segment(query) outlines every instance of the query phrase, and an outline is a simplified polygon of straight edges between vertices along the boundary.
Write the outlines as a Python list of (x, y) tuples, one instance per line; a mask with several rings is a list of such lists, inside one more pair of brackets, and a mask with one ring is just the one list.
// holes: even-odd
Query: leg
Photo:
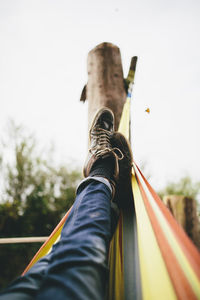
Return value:
[(107, 279), (107, 259), (110, 239), (112, 234), (111, 231), (111, 189), (103, 183), (92, 179), (84, 188), (84, 183), (78, 188), (77, 197), (72, 210), (63, 228), (60, 242), (55, 245), (52, 253), (51, 262), (48, 268), (47, 275), (43, 283), (37, 299), (49, 299), (54, 297), (57, 299), (104, 299)]
[[(62, 231), (60, 242), (53, 247), (52, 251), (38, 262), (23, 276), (15, 280), (0, 296), (0, 300), (29, 300), (34, 299), (41, 287), (45, 295), (41, 292), (39, 297), (40, 299), (52, 297), (54, 291), (57, 300), (59, 291), (61, 300), (66, 293), (69, 294), (68, 299), (76, 299), (75, 296), (78, 290), (83, 297), (77, 299), (86, 299), (85, 292), (88, 296), (88, 299), (102, 299), (105, 290), (107, 267), (107, 255), (111, 233), (111, 224), (110, 217), (111, 211), (110, 207), (111, 191), (111, 186), (104, 178), (99, 178), (86, 180), (78, 187), (76, 200)], [(61, 284), (59, 289), (58, 280)], [(95, 298), (97, 294), (100, 298)]]
[[(39, 299), (65, 299), (104, 299), (106, 282), (107, 268), (107, 260), (109, 243), (112, 235), (111, 223), (116, 222), (116, 214), (111, 212), (111, 200), (114, 195), (116, 182), (120, 179), (119, 169), (126, 171), (127, 179), (130, 174), (131, 166), (130, 161), (131, 155), (127, 142), (123, 136), (115, 135), (113, 131), (114, 125), (114, 120), (112, 112), (106, 109), (102, 109), (97, 113), (90, 131), (90, 136), (91, 148), (89, 152), (88, 159), (84, 169), (84, 175), (92, 177), (81, 184), (78, 190), (76, 201), (63, 229), (60, 242), (54, 245), (52, 252), (47, 256), (41, 260), (23, 277), (22, 277), (4, 293), (2, 295), (1, 300), (20, 299), (24, 300)], [(124, 168), (123, 163), (128, 164), (128, 169)], [(118, 159), (122, 162), (118, 164)]]
[[(48, 268), (47, 274), (37, 298), (39, 300), (52, 298), (61, 299), (85, 300), (94, 299), (101, 300), (105, 298), (105, 290), (107, 278), (107, 263), (109, 244), (112, 236), (111, 223), (111, 200), (114, 194), (116, 182), (120, 179), (119, 170), (120, 165), (124, 169), (123, 164), (118, 164), (118, 160), (126, 162), (130, 153), (128, 144), (124, 137), (118, 135), (114, 135), (113, 128), (114, 121), (112, 112), (103, 108), (96, 116), (93, 122), (90, 132), (90, 139), (91, 147), (88, 156), (87, 162), (84, 169), (84, 175), (92, 177), (90, 182), (83, 183), (80, 185), (75, 203), (63, 229), (60, 242), (54, 246), (51, 262)], [(131, 169), (131, 165), (129, 162), (126, 173), (128, 179)]]
[(8, 286), (4, 291), (0, 293), (0, 300), (30, 300), (35, 299), (35, 297), (41, 286), (48, 264), (49, 264), (50, 254), (49, 254), (37, 262), (26, 274), (26, 275), (19, 277)]

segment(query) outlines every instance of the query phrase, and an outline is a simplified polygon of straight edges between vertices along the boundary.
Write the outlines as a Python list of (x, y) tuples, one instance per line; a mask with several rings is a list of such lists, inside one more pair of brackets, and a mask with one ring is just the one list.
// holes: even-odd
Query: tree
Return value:
[[(0, 227), (1, 237), (32, 236), (45, 236), (50, 234), (62, 217), (71, 206), (74, 200), (76, 186), (80, 179), (80, 172), (64, 166), (57, 166), (52, 159), (52, 155), (50, 151), (39, 151), (34, 135), (28, 134), (26, 129), (11, 123), (8, 137), (3, 144), (1, 154), (1, 175), (0, 212)], [(1, 245), (0, 263), (1, 267), (1, 271), (0, 286), (5, 286), (12, 279), (19, 275), (41, 245), (39, 244), (16, 244), (14, 245)], [(9, 153), (9, 159), (5, 158)]]
[(188, 176), (182, 178), (177, 182), (175, 183), (169, 182), (165, 188), (159, 192), (159, 194), (162, 198), (165, 195), (182, 195), (186, 197), (196, 199), (197, 201), (198, 196), (200, 193), (200, 182), (193, 182), (191, 178)]

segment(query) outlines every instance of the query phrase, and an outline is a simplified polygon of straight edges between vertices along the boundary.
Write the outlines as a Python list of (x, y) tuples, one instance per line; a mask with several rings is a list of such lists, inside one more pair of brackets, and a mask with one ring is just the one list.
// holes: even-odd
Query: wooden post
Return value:
[(199, 220), (197, 214), (197, 207), (196, 202), (194, 199), (182, 196), (176, 195), (168, 195), (163, 198), (163, 201), (177, 221), (182, 227), (193, 242), (197, 247), (199, 250), (200, 248), (200, 225)]
[(125, 89), (121, 58), (120, 51), (118, 47), (110, 43), (102, 43), (90, 51), (88, 55), (88, 61), (87, 65), (88, 71), (88, 82), (86, 87), (85, 96), (88, 101), (88, 124), (89, 128), (94, 115), (98, 109), (102, 107), (106, 107), (110, 108), (113, 112), (115, 116), (115, 127), (117, 130), (119, 123), (124, 103), (126, 99), (126, 93)]

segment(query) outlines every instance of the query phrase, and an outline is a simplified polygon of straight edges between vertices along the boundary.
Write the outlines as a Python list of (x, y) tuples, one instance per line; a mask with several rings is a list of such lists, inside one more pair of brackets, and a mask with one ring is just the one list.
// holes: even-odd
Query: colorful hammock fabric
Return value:
[[(131, 224), (137, 232), (137, 241), (134, 240), (134, 234), (128, 239), (124, 239), (124, 226), (127, 216), (127, 212), (122, 211), (116, 232), (111, 243), (110, 254), (110, 272), (109, 299), (113, 299), (120, 300), (125, 299), (164, 300), (179, 299), (183, 300), (200, 299), (200, 256), (197, 249), (174, 218), (145, 178), (134, 161), (132, 173), (132, 185), (134, 208), (132, 215), (133, 220), (136, 216), (136, 221)], [(131, 93), (129, 93), (122, 114), (119, 130), (122, 133), (129, 139), (130, 107)], [(132, 253), (132, 258), (128, 262), (123, 249), (131, 247), (131, 243), (136, 244), (135, 252), (137, 252), (138, 256)], [(136, 268), (136, 272), (132, 272), (135, 276), (127, 289), (125, 277), (128, 270)], [(137, 269), (138, 263), (135, 259), (139, 259), (139, 270)], [(134, 281), (138, 282), (135, 285)]]
[[(176, 299), (187, 300), (200, 299), (200, 256), (198, 251), (157, 195), (134, 162), (132, 174), (133, 207), (128, 210), (121, 211), (118, 225), (110, 246), (109, 261), (110, 274), (109, 279), (108, 299), (113, 300), (133, 299), (156, 300), (171, 300)], [(57, 226), (49, 238), (38, 251), (23, 273), (24, 274), (42, 257), (51, 251), (53, 244), (58, 242), (62, 228), (69, 214), (70, 209)], [(129, 89), (127, 98), (122, 115), (119, 130), (122, 133), (129, 139), (130, 125), (130, 107), (131, 93)]]

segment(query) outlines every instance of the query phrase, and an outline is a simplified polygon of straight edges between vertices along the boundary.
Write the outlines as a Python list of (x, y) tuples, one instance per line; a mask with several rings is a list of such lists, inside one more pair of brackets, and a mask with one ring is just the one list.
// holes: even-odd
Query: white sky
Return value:
[[(64, 0), (0, 0), (0, 127), (2, 134), (5, 129), (6, 123), (9, 118), (27, 127), (35, 133), (41, 143), (46, 144), (55, 143), (56, 154), (60, 161), (69, 161), (82, 167), (87, 151), (87, 106), (79, 102), (80, 94), (84, 85), (87, 81), (86, 61), (88, 52), (98, 44), (105, 41), (113, 43), (120, 47), (125, 77), (127, 73), (131, 57), (135, 55), (139, 57), (133, 96), (132, 109), (133, 151), (136, 162), (140, 165), (145, 161), (147, 165), (146, 173), (151, 175), (150, 181), (155, 188), (161, 188), (168, 180), (175, 180), (188, 174), (195, 180), (200, 180), (199, 171), (199, 161), (200, 147), (199, 134), (200, 94), (200, 41), (200, 0), (109, 0), (72, 1)], [(148, 106), (151, 110), (150, 115), (144, 112)]]

